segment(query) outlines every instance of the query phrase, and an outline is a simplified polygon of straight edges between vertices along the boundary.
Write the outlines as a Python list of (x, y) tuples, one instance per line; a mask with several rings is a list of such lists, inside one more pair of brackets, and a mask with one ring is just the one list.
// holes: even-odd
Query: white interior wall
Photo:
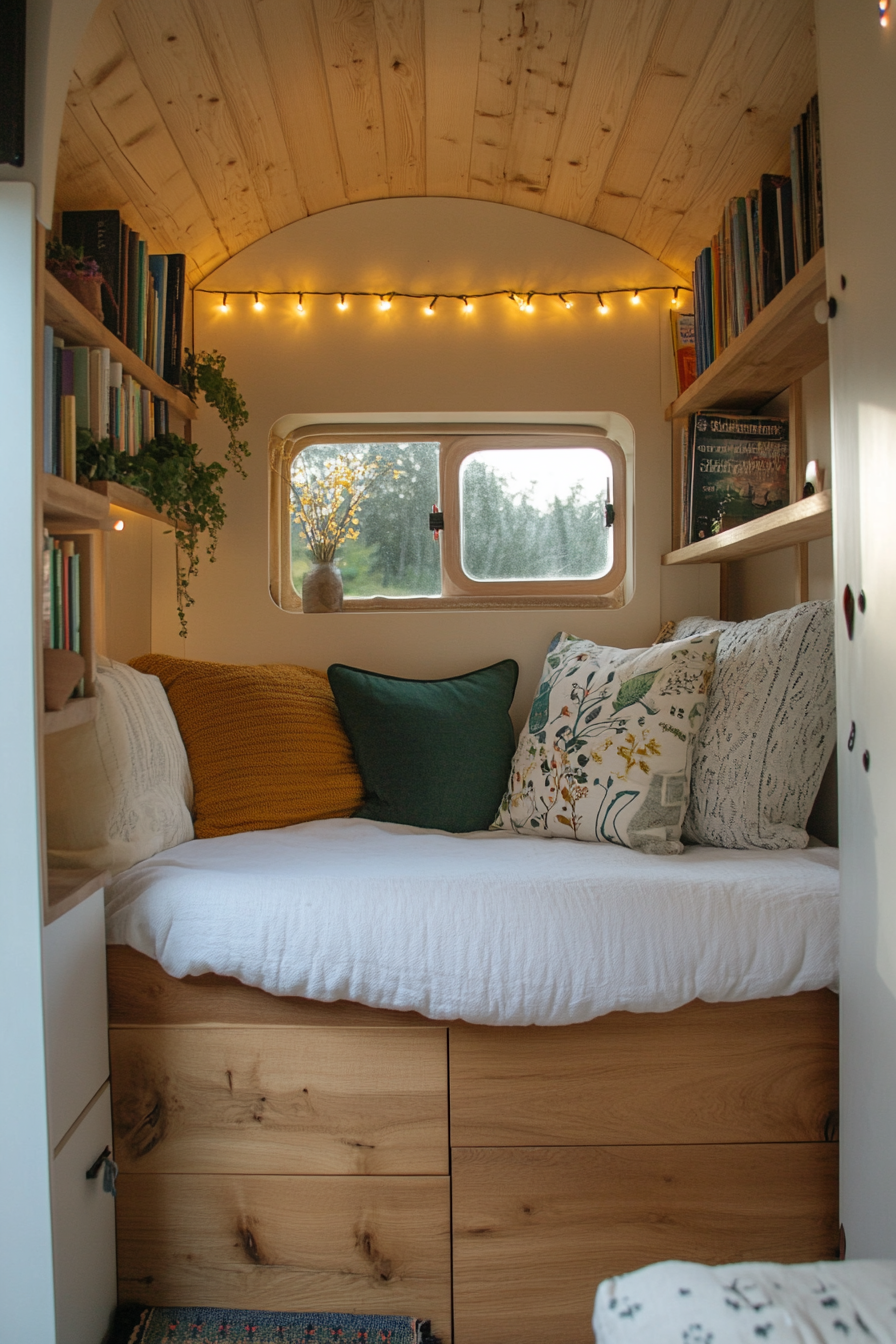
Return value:
[[(816, 0), (828, 289), (839, 309), (829, 327), (833, 430), (835, 561), (837, 594), (848, 584), (868, 597), (866, 615), (857, 615), (854, 640), (848, 640), (839, 602), (836, 606), (841, 852), (841, 1212), (850, 1256), (896, 1258), (896, 888), (890, 844), (896, 789), (890, 754), (896, 747), (896, 727), (891, 680), (896, 651), (896, 589), (893, 584), (893, 501), (896, 496), (896, 277), (892, 251), (892, 228), (896, 205), (896, 33), (878, 24), (876, 6), (847, 5), (841, 0)], [(846, 746), (852, 722), (856, 729), (854, 750)], [(863, 752), (870, 752), (868, 772), (863, 767)]]
[[(598, 316), (594, 299), (579, 298), (570, 312), (556, 300), (536, 300), (536, 314), (523, 316), (506, 298), (482, 299), (468, 318), (457, 303), (441, 300), (435, 317), (423, 317), (423, 303), (399, 300), (384, 314), (372, 300), (353, 299), (348, 313), (337, 313), (333, 299), (306, 299), (307, 317), (296, 317), (293, 300), (271, 299), (258, 315), (248, 298), (231, 298), (231, 313), (218, 312), (219, 296), (195, 295), (195, 347), (221, 350), (249, 406), (249, 479), (227, 481), (228, 518), (214, 566), (205, 566), (195, 582), (188, 641), (176, 636), (170, 543), (154, 525), (152, 644), (157, 651), (228, 661), (289, 661), (324, 667), (337, 660), (408, 676), (447, 676), (512, 655), (522, 666), (515, 717), (526, 711), (550, 636), (563, 626), (607, 644), (636, 645), (652, 642), (665, 613), (717, 612), (717, 568), (696, 569), (661, 579), (659, 556), (670, 547), (670, 434), (662, 412), (674, 394), (668, 294), (646, 295), (638, 308), (618, 295), (607, 318)], [(273, 604), (268, 589), (268, 430), (284, 414), (310, 419), (439, 418), (600, 423), (609, 410), (626, 417), (634, 431), (634, 592), (621, 610), (395, 613), (287, 614)], [(468, 292), (517, 286), (552, 289), (681, 283), (672, 271), (625, 242), (590, 229), (511, 207), (466, 200), (400, 199), (357, 204), (300, 221), (251, 246), (204, 282), (222, 289), (352, 289)], [(196, 431), (204, 450), (220, 458), (227, 440), (218, 422), (205, 408)]]

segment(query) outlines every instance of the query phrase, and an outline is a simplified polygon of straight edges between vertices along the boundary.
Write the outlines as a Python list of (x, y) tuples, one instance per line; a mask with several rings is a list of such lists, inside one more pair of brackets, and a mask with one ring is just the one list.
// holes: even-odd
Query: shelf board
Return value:
[(185, 420), (195, 419), (198, 413), (195, 405), (182, 391), (167, 383), (125, 345), (100, 321), (89, 312), (49, 271), (45, 273), (45, 321), (68, 341), (93, 346), (104, 346), (110, 350), (111, 358), (122, 364), (123, 369), (154, 395), (166, 400), (174, 412)]
[(146, 495), (118, 482), (106, 481), (93, 481), (90, 490), (107, 501), (107, 505), (113, 505), (151, 519), (162, 522), (169, 526), (173, 526), (172, 520), (165, 514), (157, 510)]
[(70, 869), (48, 868), (47, 902), (44, 922), (48, 924), (54, 921), (85, 900), (108, 882), (110, 877), (109, 871), (76, 868)]
[(48, 734), (61, 731), (94, 721), (97, 715), (97, 701), (93, 695), (70, 699), (61, 710), (55, 711), (45, 710), (43, 714), (43, 733)]
[(43, 473), (41, 488), (44, 518), (49, 522), (63, 522), (79, 528), (95, 528), (101, 531), (109, 513), (108, 503), (94, 492), (55, 475)]
[(669, 406), (666, 413), (667, 420), (684, 417), (699, 410), (720, 409), (756, 409), (828, 358), (827, 325), (817, 323), (814, 314), (815, 304), (826, 296), (824, 253), (821, 249), (690, 387)]
[(772, 513), (666, 554), (662, 558), (663, 565), (714, 563), (741, 559), (830, 536), (832, 531), (831, 491), (827, 490), (805, 498)]

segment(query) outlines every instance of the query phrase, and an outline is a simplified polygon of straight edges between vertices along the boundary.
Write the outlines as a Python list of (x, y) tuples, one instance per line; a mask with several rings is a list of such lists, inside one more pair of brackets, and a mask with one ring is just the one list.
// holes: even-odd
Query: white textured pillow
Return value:
[(96, 690), (99, 708), (94, 722), (45, 737), (48, 857), (51, 866), (106, 868), (115, 874), (152, 855), (193, 838), (192, 808), (193, 790), (186, 752), (169, 702), (159, 679), (118, 663), (106, 662), (98, 668)]
[(711, 631), (672, 643), (633, 650), (606, 648), (561, 632), (548, 649), (542, 680), (512, 762), (509, 784), (492, 829), (617, 844), (655, 854), (681, 853), (681, 826), (688, 803), (691, 763), (715, 659), (717, 632)]
[(716, 667), (698, 740), (691, 781), (691, 800), (682, 832), (686, 841), (726, 848), (800, 849), (808, 843), (806, 824), (835, 741), (834, 618), (830, 602), (812, 602), (740, 624), (695, 617), (678, 622), (673, 633), (676, 640), (710, 629), (720, 629)]

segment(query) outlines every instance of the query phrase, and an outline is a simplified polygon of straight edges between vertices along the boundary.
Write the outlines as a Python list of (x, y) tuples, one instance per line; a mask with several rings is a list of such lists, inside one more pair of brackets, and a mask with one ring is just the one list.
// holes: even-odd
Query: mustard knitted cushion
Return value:
[(195, 837), (208, 838), (244, 831), (273, 829), (305, 821), (352, 815), (364, 800), (363, 784), (324, 672), (292, 665), (242, 666), (189, 660), (151, 653), (133, 660), (132, 666), (162, 680), (187, 750), (195, 791)]

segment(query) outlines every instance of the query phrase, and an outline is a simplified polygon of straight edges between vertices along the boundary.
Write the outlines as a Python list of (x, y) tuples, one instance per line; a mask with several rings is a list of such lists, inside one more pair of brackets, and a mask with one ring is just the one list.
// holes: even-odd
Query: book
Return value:
[(55, 402), (54, 389), (55, 385), (54, 368), (54, 334), (52, 326), (44, 325), (44, 351), (43, 362), (44, 368), (43, 397), (43, 437), (42, 468), (45, 473), (53, 474), (55, 470), (54, 461), (54, 428)]
[(183, 353), (182, 344), (184, 309), (186, 290), (186, 256), (182, 254), (168, 254), (167, 279), (163, 379), (175, 387), (180, 386)]
[(762, 282), (763, 307), (768, 305), (781, 289), (783, 284), (780, 229), (778, 206), (778, 188), (786, 180), (782, 175), (764, 174), (760, 178), (759, 199), (760, 266)]
[(689, 542), (701, 540), (727, 528), (777, 510), (789, 502), (789, 449), (788, 422), (780, 418), (757, 416), (737, 411), (706, 411), (691, 416), (688, 462), (688, 528), (685, 534)]
[(782, 278), (783, 285), (787, 283), (794, 277), (796, 272), (794, 242), (792, 200), (792, 182), (790, 178), (786, 178), (777, 189), (777, 202)]
[(149, 257), (149, 265), (155, 289), (154, 355), (152, 367), (160, 376), (164, 376), (165, 330), (165, 321), (167, 290), (168, 257), (163, 254)]
[(48, 531), (45, 527), (43, 533), (42, 564), (41, 568), (42, 586), (41, 620), (42, 632), (42, 644), (44, 648), (52, 648), (53, 627), (52, 610), (51, 575), (51, 558), (52, 546)]
[(86, 346), (71, 347), (73, 371), (73, 388), (76, 404), (76, 425), (81, 428), (89, 428), (90, 424), (89, 404), (90, 400), (90, 375), (89, 371), (90, 351)]
[(139, 308), (138, 284), (139, 280), (139, 237), (135, 231), (130, 230), (128, 234), (127, 275), (127, 330), (124, 339), (128, 348), (135, 352), (137, 351)]
[(118, 210), (62, 211), (61, 234), (63, 243), (83, 249), (84, 258), (93, 258), (99, 266), (104, 282), (101, 289), (101, 297), (104, 325), (117, 336), (121, 336), (120, 317), (121, 257), (121, 220)]
[(63, 478), (75, 483), (77, 475), (77, 436), (76, 399), (74, 395), (63, 394), (60, 400), (61, 444), (61, 474)]
[(678, 393), (679, 397), (695, 381), (697, 374), (696, 359), (694, 314), (670, 310), (673, 347)]

